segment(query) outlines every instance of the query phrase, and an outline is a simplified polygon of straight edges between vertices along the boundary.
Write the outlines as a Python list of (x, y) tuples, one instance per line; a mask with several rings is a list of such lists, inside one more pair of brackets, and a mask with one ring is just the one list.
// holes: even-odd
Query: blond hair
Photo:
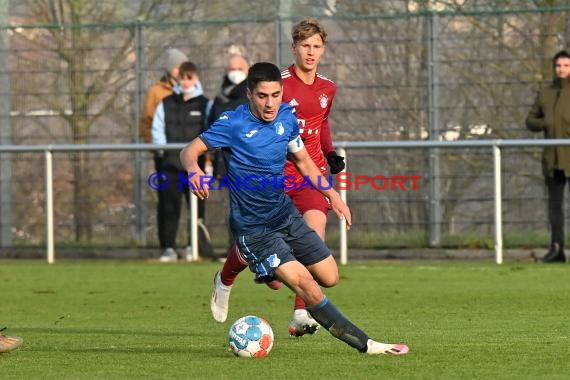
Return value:
[(320, 36), (324, 44), (326, 43), (327, 33), (324, 27), (317, 19), (313, 18), (306, 18), (301, 21), (294, 26), (291, 33), (293, 44), (297, 44), (299, 42), (311, 37), (316, 34)]

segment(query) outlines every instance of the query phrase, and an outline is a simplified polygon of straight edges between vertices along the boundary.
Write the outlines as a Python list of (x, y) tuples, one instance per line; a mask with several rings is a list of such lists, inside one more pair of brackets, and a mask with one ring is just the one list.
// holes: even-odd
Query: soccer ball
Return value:
[(268, 322), (262, 318), (255, 316), (246, 316), (237, 320), (231, 327), (229, 333), (229, 344), (230, 348), (235, 355), (239, 357), (266, 357), (269, 353), (273, 345), (274, 337), (272, 329)]

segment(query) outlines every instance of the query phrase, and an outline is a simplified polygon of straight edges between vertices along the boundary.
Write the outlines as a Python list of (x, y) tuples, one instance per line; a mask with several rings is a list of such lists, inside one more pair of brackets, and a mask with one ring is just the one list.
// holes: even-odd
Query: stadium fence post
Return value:
[(48, 264), (53, 264), (55, 260), (54, 253), (54, 228), (53, 224), (54, 222), (53, 207), (54, 209), (53, 200), (53, 153), (48, 149), (44, 150), (45, 164), (45, 175), (46, 197), (46, 256)]
[(493, 144), (493, 154), (494, 176), (494, 192), (495, 214), (495, 259), (497, 264), (502, 264), (503, 260), (503, 252), (502, 229), (502, 199), (501, 176), (501, 152), (499, 144)]
[[(347, 236), (346, 221), (343, 219), (341, 219), (339, 224), (339, 233), (340, 255), (340, 261), (341, 265), (347, 265)], [(345, 187), (342, 187), (339, 191), (340, 196), (344, 203), (347, 204), (347, 191)], [(338, 148), (339, 154), (341, 157), (345, 157), (346, 167), (348, 164), (348, 159), (345, 148)], [(346, 171), (346, 168), (342, 171)]]

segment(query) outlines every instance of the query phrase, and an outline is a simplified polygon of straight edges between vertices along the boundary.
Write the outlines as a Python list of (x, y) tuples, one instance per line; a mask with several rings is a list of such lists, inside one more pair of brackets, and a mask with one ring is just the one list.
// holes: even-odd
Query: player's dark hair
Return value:
[(198, 69), (196, 65), (192, 62), (188, 61), (181, 63), (179, 67), (179, 77), (184, 78), (191, 78), (195, 75), (198, 74)]
[(566, 50), (559, 50), (554, 56), (552, 61), (553, 73), (554, 71), (553, 80), (553, 85), (558, 88), (561, 86), (562, 82), (563, 79), (558, 77), (556, 73), (556, 65), (558, 60), (562, 58), (565, 58), (570, 59), (570, 53)]
[(570, 59), (570, 54), (569, 52), (565, 50), (560, 50), (562, 51), (558, 51), (554, 56), (553, 60), (553, 64), (554, 66), (556, 65), (556, 61), (561, 58), (566, 58)]
[(260, 82), (278, 82), (282, 84), (281, 73), (278, 67), (271, 63), (267, 62), (259, 62), (251, 66), (248, 72), (247, 79), (247, 87), (252, 93)]

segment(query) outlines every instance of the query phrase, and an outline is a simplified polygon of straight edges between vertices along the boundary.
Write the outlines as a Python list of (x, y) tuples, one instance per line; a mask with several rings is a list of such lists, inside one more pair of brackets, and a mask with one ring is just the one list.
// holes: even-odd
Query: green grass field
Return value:
[[(272, 291), (262, 285), (255, 285), (249, 272), (244, 272), (233, 289), (229, 319), (221, 325), (210, 318), (209, 299), (213, 274), (222, 264), (204, 263), (166, 265), (157, 263), (112, 261), (61, 261), (51, 266), (40, 261), (0, 261), (0, 326), (9, 326), (8, 332), (25, 338), (24, 346), (17, 351), (0, 355), (0, 379), (116, 379), (137, 378), (160, 379), (495, 379), (567, 379), (570, 372), (570, 266), (527, 263), (507, 263), (500, 266), (490, 262), (372, 262), (354, 263), (341, 268), (341, 284), (325, 293), (354, 322), (376, 339), (393, 342), (403, 341), (411, 345), (411, 354), (402, 357), (361, 355), (323, 330), (314, 335), (296, 339), (287, 335), (293, 297), (289, 290)], [(272, 324), (275, 335), (274, 348), (267, 359), (238, 359), (228, 351), (226, 339), (230, 323), (247, 314), (261, 315)]]

